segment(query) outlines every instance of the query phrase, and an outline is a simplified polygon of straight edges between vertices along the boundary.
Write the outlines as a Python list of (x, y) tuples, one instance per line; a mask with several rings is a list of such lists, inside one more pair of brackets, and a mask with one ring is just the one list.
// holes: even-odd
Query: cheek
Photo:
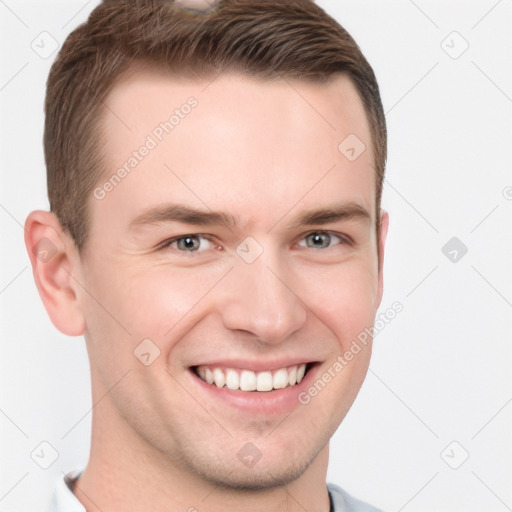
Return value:
[(368, 329), (374, 323), (376, 311), (375, 299), (377, 291), (377, 273), (369, 270), (371, 266), (361, 261), (354, 261), (326, 271), (317, 280), (307, 279), (303, 282), (316, 284), (309, 286), (306, 292), (310, 299), (308, 304), (317, 318), (328, 330), (324, 335), (333, 337), (332, 353), (315, 381), (307, 391), (315, 410), (311, 417), (316, 418), (320, 427), (325, 418), (329, 418), (330, 429), (334, 432), (352, 405), (365, 379), (371, 356), (371, 340)]
[(373, 324), (376, 312), (377, 276), (376, 272), (369, 271), (369, 265), (356, 261), (352, 263), (329, 269), (319, 276), (304, 281), (306, 288), (303, 296), (309, 297), (308, 305), (318, 318), (324, 324), (334, 333), (338, 340), (342, 351), (362, 332)]
[(195, 312), (200, 310), (202, 300), (221, 278), (225, 270), (220, 268), (211, 268), (207, 269), (189, 268), (174, 269), (170, 266), (158, 265), (153, 267), (141, 269), (135, 267), (127, 270), (122, 275), (110, 276), (111, 289), (107, 293), (107, 300), (113, 310), (124, 323), (133, 338), (150, 338), (160, 345), (167, 343), (169, 339), (175, 339), (180, 332), (192, 321)]

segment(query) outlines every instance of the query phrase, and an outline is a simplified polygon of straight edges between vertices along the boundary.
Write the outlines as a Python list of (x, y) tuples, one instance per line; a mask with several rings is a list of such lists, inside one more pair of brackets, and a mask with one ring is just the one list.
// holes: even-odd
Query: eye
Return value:
[(304, 247), (316, 249), (325, 249), (331, 247), (331, 242), (344, 243), (349, 243), (349, 241), (344, 238), (333, 233), (322, 231), (316, 231), (318, 232), (313, 232), (307, 235), (299, 242), (299, 246)]
[(175, 249), (179, 252), (189, 253), (196, 252), (201, 252), (214, 246), (210, 240), (199, 234), (191, 234), (172, 238), (164, 241), (157, 248), (159, 251), (170, 247)]

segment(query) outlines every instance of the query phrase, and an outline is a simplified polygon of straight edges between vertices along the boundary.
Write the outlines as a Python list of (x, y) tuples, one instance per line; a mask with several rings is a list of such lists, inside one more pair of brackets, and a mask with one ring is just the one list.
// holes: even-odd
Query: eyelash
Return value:
[[(182, 235), (162, 241), (156, 248), (158, 250), (164, 250), (170, 247), (174, 243), (187, 238), (197, 238), (208, 241), (213, 244), (213, 242), (208, 236), (200, 233)], [(300, 242), (312, 235), (327, 235), (331, 237), (331, 243), (333, 237), (339, 239), (340, 241), (337, 245), (353, 245), (352, 239), (346, 235), (330, 231), (323, 231), (312, 231), (304, 235), (300, 240)], [(185, 254), (192, 254), (196, 252), (203, 252), (198, 250), (186, 251), (177, 250), (177, 252)], [(332, 248), (332, 246), (325, 248), (304, 247), (307, 249), (311, 249), (324, 250)]]

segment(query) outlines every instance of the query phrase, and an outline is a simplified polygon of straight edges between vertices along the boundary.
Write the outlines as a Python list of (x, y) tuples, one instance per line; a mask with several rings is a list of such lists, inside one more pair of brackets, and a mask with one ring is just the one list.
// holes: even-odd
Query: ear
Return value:
[(389, 223), (389, 216), (387, 212), (383, 210), (381, 213), (380, 223), (379, 242), (378, 253), (379, 257), (378, 280), (378, 286), (377, 295), (376, 306), (379, 307), (382, 299), (383, 293), (383, 269), (384, 261), (385, 245), (388, 231)]
[(40, 297), (51, 320), (57, 329), (63, 333), (72, 336), (82, 335), (85, 330), (85, 322), (77, 298), (77, 281), (73, 278), (78, 272), (79, 255), (71, 236), (63, 230), (55, 214), (39, 210), (30, 213), (25, 223), (25, 243), (33, 270), (33, 275)]

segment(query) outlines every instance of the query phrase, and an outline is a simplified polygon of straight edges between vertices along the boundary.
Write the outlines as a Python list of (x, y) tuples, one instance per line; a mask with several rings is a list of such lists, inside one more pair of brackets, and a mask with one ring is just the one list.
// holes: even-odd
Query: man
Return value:
[(329, 441), (351, 406), (367, 373), (372, 339), (360, 335), (371, 330), (382, 295), (382, 270), (388, 215), (379, 209), (386, 154), (385, 123), (375, 75), (350, 35), (312, 1), (226, 0), (204, 11), (163, 0), (103, 1), (66, 40), (48, 77), (44, 142), (51, 212), (33, 211), (26, 221), (26, 241), (39, 293), (55, 326), (67, 335), (84, 335), (90, 362), (93, 408), (90, 458), (85, 470), (69, 475), (60, 483), (52, 510), (93, 512), (162, 510), (376, 511), (326, 480)]

